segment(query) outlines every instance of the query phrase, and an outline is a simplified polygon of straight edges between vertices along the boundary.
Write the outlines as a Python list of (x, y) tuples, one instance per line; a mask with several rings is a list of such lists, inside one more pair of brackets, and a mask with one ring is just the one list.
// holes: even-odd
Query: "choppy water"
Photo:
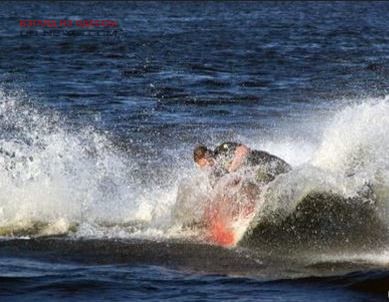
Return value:
[[(388, 220), (389, 216), (388, 152), (389, 106), (388, 96), (388, 4), (381, 2), (330, 3), (322, 2), (157, 3), (96, 2), (22, 3), (1, 2), (0, 7), (0, 209), (0, 297), (6, 301), (59, 300), (183, 300), (302, 301), (314, 299), (320, 301), (386, 301), (389, 288)], [(224, 140), (237, 140), (280, 156), (293, 166), (293, 171), (272, 182), (258, 202), (256, 216), (236, 227), (239, 239), (234, 247), (226, 248), (210, 244), (195, 231), (182, 230), (172, 217), (180, 182), (188, 182), (199, 173), (192, 164), (192, 147), (199, 142), (214, 146)], [(119, 35), (115, 37), (20, 36), (20, 19), (113, 19), (119, 21)]]

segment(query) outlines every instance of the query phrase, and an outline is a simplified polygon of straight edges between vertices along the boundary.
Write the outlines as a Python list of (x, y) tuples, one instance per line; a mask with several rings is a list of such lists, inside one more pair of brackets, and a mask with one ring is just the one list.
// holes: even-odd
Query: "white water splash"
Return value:
[(16, 224), (19, 228), (26, 227), (36, 222), (52, 224), (62, 220), (70, 225), (88, 221), (115, 222), (124, 222), (139, 216), (143, 206), (138, 204), (140, 191), (131, 172), (137, 167), (135, 163), (115, 150), (109, 140), (89, 127), (73, 129), (60, 121), (61, 117), (54, 112), (43, 113), (23, 103), (16, 97), (10, 97), (1, 92), (0, 100), (0, 228), (10, 226), (11, 231)]
[[(367, 201), (373, 203), (376, 208), (376, 214), (385, 225), (389, 220), (389, 137), (386, 133), (389, 129), (389, 98), (379, 100), (369, 99), (362, 103), (351, 105), (337, 112), (330, 121), (326, 123), (320, 142), (317, 146), (311, 147), (312, 155), (303, 155), (307, 160), (301, 164), (295, 165), (293, 171), (285, 175), (281, 175), (277, 180), (270, 184), (259, 205), (256, 219), (252, 225), (276, 213), (277, 219), (282, 219), (291, 214), (305, 197), (312, 192), (330, 192), (348, 198), (353, 198), (364, 192), (370, 195), (372, 199)], [(292, 147), (291, 152), (295, 153), (296, 149)], [(367, 200), (361, 199), (361, 203)]]
[[(43, 223), (44, 227), (40, 234), (64, 233), (66, 229), (78, 225), (76, 236), (89, 237), (158, 237), (191, 236), (179, 229), (171, 220), (171, 212), (177, 197), (177, 189), (182, 178), (193, 176), (196, 170), (192, 168), (183, 168), (182, 162), (177, 162), (171, 173), (171, 178), (164, 187), (156, 186), (151, 183), (146, 187), (138, 181), (136, 171), (139, 165), (130, 155), (118, 151), (108, 138), (90, 127), (72, 129), (56, 112), (43, 112), (23, 103), (16, 97), (10, 97), (0, 92), (0, 207), (0, 231), (12, 234), (15, 229), (33, 228), (35, 222)], [(288, 137), (288, 133), (271, 137), (245, 137), (241, 134), (237, 137), (252, 147), (268, 151), (285, 159), (293, 165), (294, 170), (273, 182), (258, 207), (260, 215), (267, 215), (280, 210), (287, 215), (295, 209), (304, 194), (316, 189), (334, 192), (347, 196), (354, 196), (365, 182), (373, 182), (378, 199), (381, 219), (388, 222), (388, 156), (389, 142), (386, 132), (389, 128), (389, 110), (388, 99), (380, 100), (367, 100), (363, 103), (350, 106), (336, 113), (332, 119), (326, 121), (324, 129), (318, 125), (312, 132), (315, 137)], [(248, 223), (242, 220), (242, 225), (235, 225), (239, 239), (245, 233)], [(135, 228), (133, 223), (140, 224), (140, 228)]]

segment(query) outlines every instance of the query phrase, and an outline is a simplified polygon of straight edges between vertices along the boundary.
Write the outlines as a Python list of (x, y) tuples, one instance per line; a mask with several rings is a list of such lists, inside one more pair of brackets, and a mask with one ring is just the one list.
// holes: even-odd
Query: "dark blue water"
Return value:
[[(2, 112), (1, 142), (6, 151), (10, 140), (14, 143), (36, 141), (58, 127), (65, 132), (48, 143), (67, 155), (86, 139), (67, 141), (66, 134), (90, 127), (85, 137), (94, 137), (93, 133), (106, 135), (116, 151), (129, 155), (137, 166), (128, 173), (138, 189), (149, 192), (151, 187), (169, 187), (185, 173), (192, 173), (191, 150), (197, 142), (212, 144), (228, 139), (236, 139), (258, 146), (275, 137), (267, 146), (277, 153), (276, 138), (285, 136), (298, 142), (291, 152), (283, 150), (278, 152), (296, 165), (304, 161), (304, 157), (319, 140), (318, 135), (326, 117), (352, 100), (359, 103), (368, 98), (380, 99), (387, 95), (389, 68), (389, 4), (384, 2), (286, 2), (219, 2), (195, 3), (123, 2), (0, 2), (0, 82), (2, 101), (15, 99), (17, 104)], [(197, 244), (186, 240), (177, 244), (164, 237), (135, 243), (120, 232), (107, 233), (86, 229), (70, 243), (67, 237), (30, 239), (30, 233), (13, 233), (14, 239), (0, 242), (0, 298), (5, 301), (67, 301), (182, 300), (203, 301), (211, 300), (274, 301), (385, 301), (389, 288), (388, 261), (373, 262), (344, 259), (339, 262), (319, 261), (321, 265), (311, 266), (314, 261), (288, 258), (289, 250), (267, 248), (246, 256), (239, 250)], [(110, 19), (119, 22), (117, 34), (105, 37), (87, 36), (31, 36), (21, 35), (20, 19)], [(96, 174), (87, 161), (78, 161), (66, 175), (76, 175), (76, 166), (85, 167), (85, 179)], [(0, 204), (9, 200), (24, 210), (23, 197), (6, 192)], [(377, 246), (363, 245), (362, 252), (373, 255), (385, 245), (378, 241)], [(119, 193), (102, 188), (102, 201), (114, 200)], [(35, 119), (51, 120), (48, 127), (41, 131)], [(28, 196), (47, 189), (42, 181), (42, 190), (25, 186)], [(112, 206), (103, 203), (96, 207), (103, 212), (110, 212)], [(110, 175), (106, 173), (101, 185), (109, 188)], [(51, 156), (41, 160), (60, 166)], [(129, 185), (121, 177), (119, 183), (123, 188)], [(1, 224), (9, 223), (2, 211)], [(38, 215), (27, 207), (26, 213)], [(92, 245), (89, 236), (98, 242)], [(332, 245), (328, 251), (339, 250)], [(56, 147), (56, 139), (63, 143)]]

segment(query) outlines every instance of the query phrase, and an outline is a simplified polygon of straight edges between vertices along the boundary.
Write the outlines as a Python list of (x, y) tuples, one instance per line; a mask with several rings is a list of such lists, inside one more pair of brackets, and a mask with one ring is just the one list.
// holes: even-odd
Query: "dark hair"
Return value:
[(237, 147), (241, 146), (241, 144), (240, 143), (232, 142), (225, 142), (215, 148), (214, 154), (216, 158), (222, 158), (233, 157), (235, 151)]
[(207, 146), (201, 145), (197, 145), (199, 146), (196, 146), (193, 152), (193, 158), (195, 162), (203, 158), (209, 157), (213, 157), (213, 152), (206, 147)]

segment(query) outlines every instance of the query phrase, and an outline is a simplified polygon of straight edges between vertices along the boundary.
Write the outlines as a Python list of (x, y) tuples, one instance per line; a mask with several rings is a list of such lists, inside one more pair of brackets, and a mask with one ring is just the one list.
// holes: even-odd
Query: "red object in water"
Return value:
[(229, 246), (235, 244), (235, 237), (233, 232), (228, 226), (229, 222), (231, 222), (231, 218), (227, 218), (229, 216), (218, 208), (212, 207), (211, 206), (206, 208), (204, 215), (205, 220), (208, 226), (207, 225), (208, 232), (207, 237), (209, 237), (209, 240), (217, 244), (225, 246)]
[(235, 237), (233, 231), (228, 229), (223, 221), (219, 219), (215, 219), (211, 224), (210, 228), (210, 232), (211, 240), (216, 243), (220, 245), (227, 246), (233, 245), (235, 242)]
[(214, 200), (208, 204), (205, 209), (203, 218), (206, 225), (207, 235), (208, 239), (214, 243), (224, 246), (233, 246), (236, 242), (236, 235), (232, 226), (233, 221), (240, 217), (245, 218), (252, 214), (255, 209), (255, 204), (253, 199), (246, 200), (242, 203), (230, 198), (223, 196)]

